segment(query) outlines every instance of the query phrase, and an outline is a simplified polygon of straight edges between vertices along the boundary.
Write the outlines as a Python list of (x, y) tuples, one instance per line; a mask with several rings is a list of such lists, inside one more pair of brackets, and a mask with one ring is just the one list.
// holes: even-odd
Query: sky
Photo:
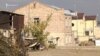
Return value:
[[(98, 17), (99, 22), (100, 21), (99, 17), (100, 19), (100, 0), (37, 0), (40, 2), (46, 4), (55, 6), (66, 9), (66, 10), (69, 9), (74, 11), (83, 12), (87, 15), (97, 15)], [(0, 10), (14, 11), (14, 10), (27, 4), (35, 0), (0, 0)], [(12, 5), (14, 6), (6, 6), (7, 4)]]

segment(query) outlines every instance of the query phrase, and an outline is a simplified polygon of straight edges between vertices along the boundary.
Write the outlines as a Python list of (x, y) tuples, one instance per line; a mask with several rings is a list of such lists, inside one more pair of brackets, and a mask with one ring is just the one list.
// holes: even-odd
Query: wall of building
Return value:
[(85, 28), (85, 21), (82, 19), (78, 19), (80, 20), (72, 20), (72, 24), (73, 22), (74, 26), (72, 26), (72, 31), (73, 31), (75, 36), (77, 36), (75, 38), (82, 36), (84, 36), (85, 32), (84, 34)]
[(16, 10), (15, 12), (21, 14), (25, 15), (25, 17), (24, 24), (27, 25), (28, 25), (28, 22), (33, 21), (34, 21), (34, 18), (40, 18), (40, 21), (45, 21), (48, 17), (49, 16), (52, 14), (51, 18), (50, 19), (49, 23), (46, 29), (45, 30), (46, 32), (50, 32), (50, 35), (48, 37), (49, 39), (53, 37), (55, 39), (57, 37), (59, 37), (58, 44), (58, 46), (65, 46), (66, 42), (65, 44), (66, 40), (65, 41), (66, 36), (66, 30), (67, 30), (65, 26), (65, 19), (64, 10), (62, 9), (56, 9), (51, 7), (47, 5), (45, 5), (37, 2), (35, 3), (31, 3), (27, 5)]
[[(82, 19), (72, 20), (72, 23), (74, 23), (74, 26), (72, 26), (72, 31), (76, 39), (77, 37), (79, 41), (86, 41), (92, 38), (92, 39), (95, 38), (94, 31), (97, 24), (96, 25), (96, 20), (84, 20), (85, 18)], [(89, 31), (89, 35), (86, 35), (86, 31)]]
[(100, 27), (95, 27), (94, 33), (95, 37), (95, 39), (100, 39)]
[(85, 31), (89, 31), (89, 36), (90, 38), (94, 38), (95, 37), (94, 32), (96, 26), (97, 28), (96, 24), (96, 20), (87, 20), (86, 22), (85, 20), (86, 27), (85, 25), (86, 29)]
[(83, 18), (82, 20), (78, 20), (78, 27), (77, 25), (78, 29), (78, 37), (83, 36), (84, 36), (85, 24)]
[(75, 45), (74, 37), (72, 31), (72, 16), (68, 15), (66, 15), (66, 21), (65, 19), (66, 23), (65, 21), (66, 27), (66, 45)]

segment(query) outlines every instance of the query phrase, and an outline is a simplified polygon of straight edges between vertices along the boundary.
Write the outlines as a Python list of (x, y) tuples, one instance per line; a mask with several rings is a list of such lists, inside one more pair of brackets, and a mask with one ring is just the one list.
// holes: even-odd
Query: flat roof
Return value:
[(87, 16), (86, 14), (85, 19), (86, 20), (96, 20), (96, 15)]
[(0, 13), (5, 14), (17, 15), (24, 16), (24, 15), (11, 12), (7, 11), (0, 11)]

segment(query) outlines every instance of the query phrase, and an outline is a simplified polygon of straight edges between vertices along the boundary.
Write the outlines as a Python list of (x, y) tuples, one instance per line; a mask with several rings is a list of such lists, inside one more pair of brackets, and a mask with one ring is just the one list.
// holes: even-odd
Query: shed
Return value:
[(0, 11), (0, 29), (11, 29), (12, 28), (19, 29), (24, 27), (24, 15), (14, 13), (6, 11)]

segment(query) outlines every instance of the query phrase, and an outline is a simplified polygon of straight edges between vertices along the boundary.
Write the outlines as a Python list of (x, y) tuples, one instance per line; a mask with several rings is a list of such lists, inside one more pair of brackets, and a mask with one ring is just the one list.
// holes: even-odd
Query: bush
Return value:
[(52, 43), (52, 44), (49, 45), (49, 48), (56, 48), (56, 45)]
[(87, 46), (88, 42), (86, 41), (82, 42), (78, 45), (81, 46)]
[(10, 37), (5, 37), (0, 31), (0, 56), (26, 56), (26, 54), (22, 48), (19, 48), (17, 44), (14, 45), (12, 42), (12, 38)]
[(94, 44), (94, 42), (92, 41), (86, 41), (82, 42), (78, 45), (81, 46), (93, 46)]

